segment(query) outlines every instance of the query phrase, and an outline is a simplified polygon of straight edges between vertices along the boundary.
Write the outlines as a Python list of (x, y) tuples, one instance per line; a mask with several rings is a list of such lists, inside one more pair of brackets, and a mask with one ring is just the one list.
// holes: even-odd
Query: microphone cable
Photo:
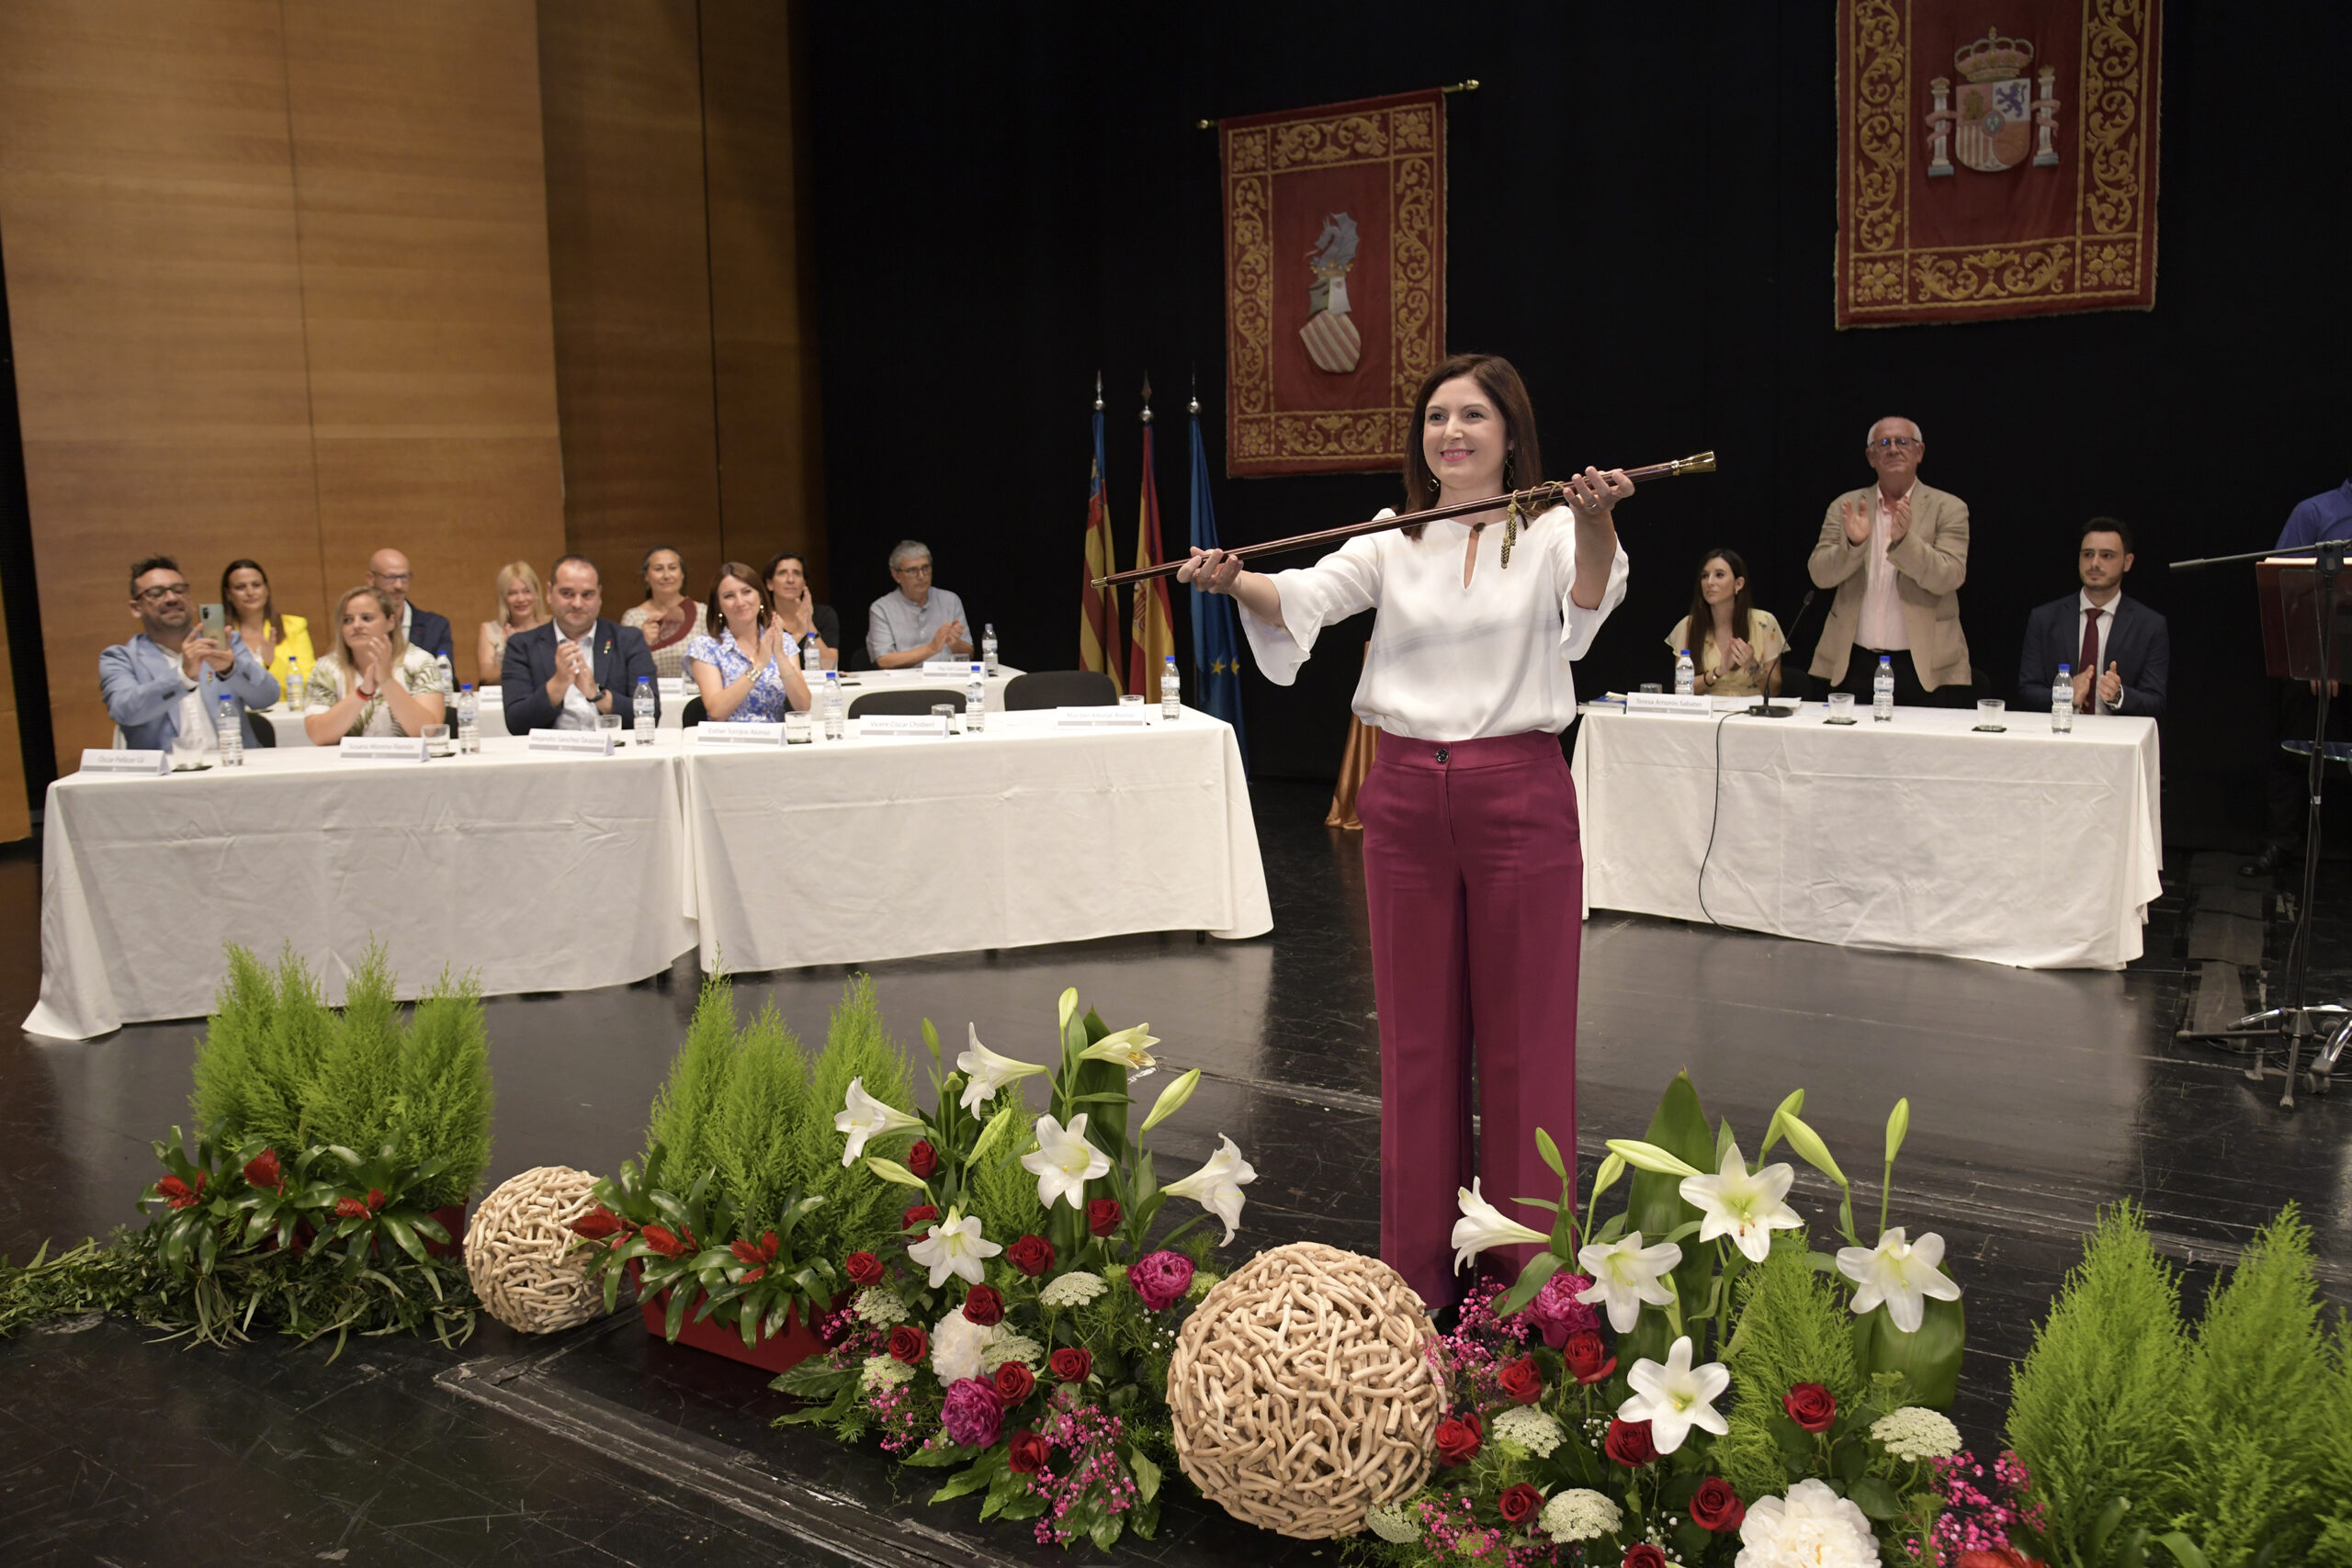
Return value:
[[(1703, 918), (1719, 929), (1728, 929), (1711, 913), (1704, 896), (1704, 880), (1719, 829), (1723, 767), (1723, 729), (1726, 722), (1748, 710), (1733, 708), (1717, 716), (1713, 739), (1713, 775), (1709, 834), (1698, 872), (1696, 892)], [(1759, 694), (1763, 703), (1770, 706), (1774, 700), (1770, 690), (1787, 651), (1793, 648), (1792, 636), (1821, 591), (1809, 586), (1798, 611), (1782, 635), (1782, 647), (1767, 673)]]

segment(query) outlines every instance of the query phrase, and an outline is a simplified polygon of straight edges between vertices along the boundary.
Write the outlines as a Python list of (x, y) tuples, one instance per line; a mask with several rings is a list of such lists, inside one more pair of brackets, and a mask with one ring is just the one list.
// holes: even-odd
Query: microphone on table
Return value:
[(1772, 683), (1786, 652), (1793, 646), (1793, 635), (1819, 593), (1818, 587), (1809, 587), (1801, 604), (1798, 615), (1783, 631), (1783, 649), (1774, 659), (1760, 685), (1764, 699), (1762, 703), (1745, 711), (1750, 716), (1772, 718), (1786, 718), (1793, 716), (1797, 710), (1794, 705), (1777, 705), (1771, 700)]

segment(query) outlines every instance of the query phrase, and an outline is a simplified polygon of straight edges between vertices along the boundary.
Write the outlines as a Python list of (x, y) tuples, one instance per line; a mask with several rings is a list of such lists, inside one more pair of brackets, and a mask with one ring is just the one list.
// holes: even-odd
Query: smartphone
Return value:
[(224, 617), (222, 605), (219, 604), (206, 604), (199, 607), (199, 634), (206, 639), (225, 644)]

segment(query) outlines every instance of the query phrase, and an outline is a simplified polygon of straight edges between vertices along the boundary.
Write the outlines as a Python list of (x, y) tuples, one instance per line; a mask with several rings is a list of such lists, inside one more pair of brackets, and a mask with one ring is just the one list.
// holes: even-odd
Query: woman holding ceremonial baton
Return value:
[[(1611, 513), (1634, 489), (1623, 471), (1589, 468), (1566, 481), (1566, 502), (1528, 518), (1510, 545), (1500, 497), (1544, 480), (1534, 418), (1520, 375), (1498, 355), (1455, 355), (1421, 384), (1403, 472), (1408, 511), (1495, 497), (1492, 509), (1351, 539), (1314, 566), (1261, 576), (1218, 551), (1194, 551), (1178, 579), (1238, 599), (1255, 659), (1270, 681), (1290, 684), (1325, 625), (1378, 607), (1353, 712), (1384, 733), (1359, 800), (1382, 1058), (1382, 1254), (1433, 1310), (1458, 1300), (1449, 1236), (1456, 1213), (1452, 1189), (1479, 1180), (1490, 1203), (1557, 1188), (1535, 1149), (1537, 1126), (1575, 1146), (1575, 1034), (1581, 929), (1582, 862), (1574, 788), (1557, 739), (1577, 714), (1572, 666), (1624, 593), (1628, 570)], [(1483, 1142), (1474, 1152), (1472, 1077), (1474, 1045)]]

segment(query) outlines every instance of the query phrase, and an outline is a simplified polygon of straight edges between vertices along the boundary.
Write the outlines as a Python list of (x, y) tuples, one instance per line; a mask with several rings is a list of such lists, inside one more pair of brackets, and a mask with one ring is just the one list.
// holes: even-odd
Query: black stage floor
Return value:
[[(785, 1403), (746, 1370), (647, 1341), (629, 1316), (544, 1342), (485, 1327), (459, 1354), (411, 1341), (363, 1341), (330, 1368), (324, 1351), (267, 1342), (227, 1352), (160, 1347), (118, 1321), (0, 1343), (0, 1562), (686, 1563), (721, 1551), (762, 1562), (913, 1563), (1055, 1560), (1019, 1527), (979, 1527), (976, 1502), (921, 1507), (929, 1479), (766, 1422)], [(1808, 1089), (1808, 1119), (1871, 1179), (1887, 1108), (1909, 1095), (1913, 1130), (1896, 1177), (1897, 1222), (1942, 1232), (1968, 1292), (1971, 1348), (1959, 1418), (1973, 1448), (1993, 1450), (2008, 1375), (2099, 1204), (2130, 1194), (2199, 1290), (2254, 1226), (2292, 1198), (2314, 1223), (2325, 1289), (2352, 1296), (2352, 1164), (2345, 1096), (2279, 1112), (2277, 1083), (2246, 1084), (2236, 1059), (2173, 1038), (2191, 989), (2185, 893), (2235, 877), (2178, 853), (2142, 962), (2121, 974), (2020, 972), (1965, 962), (1872, 953), (1604, 914), (1588, 926), (1579, 1030), (1582, 1147), (1641, 1131), (1667, 1078), (1687, 1066), (1712, 1112), (1729, 1115), (1749, 1145), (1790, 1088)], [(1149, 1020), (1170, 1062), (1206, 1069), (1193, 1105), (1168, 1129), (1167, 1164), (1204, 1155), (1218, 1132), (1231, 1133), (1260, 1169), (1237, 1248), (1307, 1237), (1376, 1250), (1377, 1052), (1355, 838), (1322, 828), (1325, 790), (1262, 784), (1254, 792), (1277, 926), (1269, 939), (1227, 945), (1176, 935), (885, 964), (872, 971), (887, 1020), (909, 1043), (926, 1015), (954, 1039), (969, 1020), (1000, 1049), (1048, 1034), (1055, 996), (1072, 984), (1115, 1022)], [(194, 1023), (141, 1026), (90, 1044), (0, 1043), (0, 1248), (22, 1259), (40, 1239), (106, 1233), (152, 1175), (151, 1140), (185, 1116)], [(638, 1149), (650, 1094), (681, 1037), (696, 987), (690, 963), (638, 987), (489, 1003), (499, 1104), (491, 1182), (540, 1163), (607, 1169)], [(0, 862), (0, 1014), (21, 1018), (38, 992), (37, 861), (20, 852)], [(1158, 1544), (1121, 1543), (1142, 1562), (1336, 1560), (1337, 1553), (1171, 1511)], [(803, 1037), (820, 1036), (844, 975), (832, 968), (745, 977), (743, 1000), (771, 997)], [(2352, 918), (2335, 913), (2320, 952), (2342, 992)], [(1826, 1215), (1817, 1181), (1800, 1185), (1800, 1206)]]

